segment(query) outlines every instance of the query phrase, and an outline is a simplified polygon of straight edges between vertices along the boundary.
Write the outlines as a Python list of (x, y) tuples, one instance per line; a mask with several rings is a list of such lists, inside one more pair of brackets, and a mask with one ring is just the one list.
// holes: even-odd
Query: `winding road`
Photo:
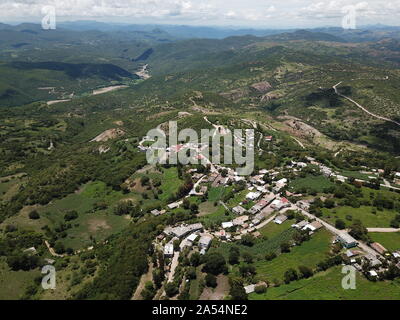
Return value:
[(346, 99), (354, 104), (359, 108), (373, 117), (377, 118), (378, 119), (386, 121), (391, 122), (399, 126), (400, 126), (400, 123), (391, 119), (381, 116), (372, 113), (358, 103), (352, 99), (338, 92), (337, 87), (343, 82), (339, 82), (339, 83), (333, 86), (333, 90), (334, 89), (336, 94)]

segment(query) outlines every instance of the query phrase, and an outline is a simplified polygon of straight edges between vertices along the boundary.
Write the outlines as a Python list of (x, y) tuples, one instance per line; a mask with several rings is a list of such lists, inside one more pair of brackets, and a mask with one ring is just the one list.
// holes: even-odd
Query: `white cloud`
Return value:
[(290, 26), (313, 25), (336, 25), (343, 16), (342, 8), (349, 5), (354, 5), (359, 18), (369, 23), (377, 23), (400, 24), (400, 0), (291, 0), (177, 0), (0, 0), (0, 20), (7, 20), (28, 17), (42, 17), (41, 10), (43, 6), (52, 5), (56, 7), (57, 16), (60, 20), (74, 18), (101, 19), (105, 20), (110, 19), (125, 18), (131, 22), (142, 21), (160, 23), (172, 23), (176, 22), (192, 24), (236, 24)]

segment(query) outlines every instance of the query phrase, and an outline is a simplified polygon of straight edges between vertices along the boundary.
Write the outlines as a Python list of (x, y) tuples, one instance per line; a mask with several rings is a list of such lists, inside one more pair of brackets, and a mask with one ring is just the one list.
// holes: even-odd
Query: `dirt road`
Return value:
[(378, 119), (386, 121), (391, 122), (399, 126), (400, 126), (400, 123), (391, 119), (381, 116), (372, 113), (358, 103), (352, 99), (344, 95), (339, 93), (337, 89), (337, 85), (338, 86), (343, 82), (339, 82), (339, 83), (333, 86), (333, 90), (334, 89), (336, 94), (346, 99), (354, 104), (359, 108), (373, 117), (377, 118)]

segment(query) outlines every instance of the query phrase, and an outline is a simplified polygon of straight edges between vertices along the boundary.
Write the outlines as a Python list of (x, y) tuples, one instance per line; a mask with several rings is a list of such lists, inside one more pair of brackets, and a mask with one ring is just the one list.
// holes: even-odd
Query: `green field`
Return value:
[[(33, 208), (26, 207), (17, 215), (6, 220), (3, 224), (14, 224), (26, 229), (34, 230), (40, 232), (42, 227), (46, 225), (53, 227), (64, 222), (64, 216), (66, 212), (73, 210), (77, 211), (79, 215), (77, 219), (71, 221), (72, 228), (67, 231), (68, 235), (62, 241), (66, 247), (70, 247), (75, 250), (88, 247), (93, 244), (91, 237), (97, 241), (101, 241), (113, 234), (119, 232), (128, 225), (130, 220), (125, 217), (114, 215), (112, 210), (113, 204), (125, 197), (121, 192), (114, 191), (101, 182), (91, 182), (82, 187), (80, 191), (69, 195), (48, 205), (36, 208), (41, 218), (37, 220), (33, 220), (29, 219), (29, 213)], [(94, 211), (92, 206), (99, 201), (105, 202), (109, 206), (106, 210)]]
[(292, 248), (290, 253), (285, 253), (280, 255), (272, 261), (260, 261), (255, 264), (257, 271), (257, 276), (261, 279), (272, 281), (276, 279), (282, 280), (285, 272), (289, 268), (297, 269), (301, 265), (307, 266), (313, 268), (326, 257), (326, 255), (329, 251), (332, 236), (327, 230), (321, 230), (313, 235), (311, 239), (298, 246)]
[(323, 218), (333, 224), (335, 224), (336, 219), (341, 219), (345, 222), (347, 227), (351, 225), (352, 221), (347, 220), (345, 217), (349, 215), (352, 216), (352, 220), (359, 219), (363, 223), (365, 227), (369, 228), (376, 227), (390, 227), (390, 223), (396, 215), (396, 212), (384, 209), (383, 211), (376, 210), (376, 214), (373, 213), (373, 207), (367, 206), (362, 206), (359, 208), (354, 208), (345, 206), (332, 209), (323, 208)]
[(400, 233), (398, 232), (396, 233), (368, 233), (368, 234), (374, 242), (377, 242), (383, 245), (387, 250), (392, 251), (396, 251), (400, 249)]
[(308, 279), (304, 279), (287, 284), (282, 285), (279, 287), (268, 288), (266, 293), (259, 295), (254, 293), (249, 295), (249, 299), (254, 300), (400, 300), (400, 284), (398, 281), (390, 282), (371, 282), (357, 272), (356, 290), (344, 290), (341, 285), (342, 280), (344, 276), (341, 272), (341, 267), (335, 267), (325, 272), (319, 273)]
[(335, 185), (330, 180), (322, 175), (318, 176), (317, 176), (310, 175), (304, 178), (299, 178), (292, 181), (289, 185), (295, 192), (299, 192), (304, 188), (308, 190), (313, 191), (320, 193), (322, 193), (325, 189)]
[(264, 236), (270, 239), (278, 235), (284, 231), (290, 228), (293, 223), (295, 223), (295, 220), (287, 220), (282, 224), (280, 225), (275, 223), (272, 221), (258, 231)]
[(6, 262), (4, 256), (0, 260), (0, 300), (16, 300), (20, 298), (24, 293), (27, 286), (33, 283), (33, 280), (38, 276), (40, 276), (40, 270), (22, 271), (11, 271)]

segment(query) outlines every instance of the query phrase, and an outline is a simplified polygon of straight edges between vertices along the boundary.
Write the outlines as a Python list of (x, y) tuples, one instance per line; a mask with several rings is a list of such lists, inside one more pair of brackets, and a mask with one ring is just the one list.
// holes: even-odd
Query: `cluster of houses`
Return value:
[(188, 225), (183, 224), (173, 227), (169, 227), (171, 226), (165, 228), (163, 234), (158, 237), (158, 240), (164, 240), (165, 236), (169, 237), (171, 239), (164, 246), (164, 256), (168, 258), (172, 258), (175, 252), (174, 243), (175, 241), (179, 241), (179, 250), (181, 251), (186, 248), (196, 246), (199, 250), (201, 254), (205, 254), (210, 246), (213, 239), (212, 235), (204, 232), (204, 226), (200, 223), (197, 223)]

